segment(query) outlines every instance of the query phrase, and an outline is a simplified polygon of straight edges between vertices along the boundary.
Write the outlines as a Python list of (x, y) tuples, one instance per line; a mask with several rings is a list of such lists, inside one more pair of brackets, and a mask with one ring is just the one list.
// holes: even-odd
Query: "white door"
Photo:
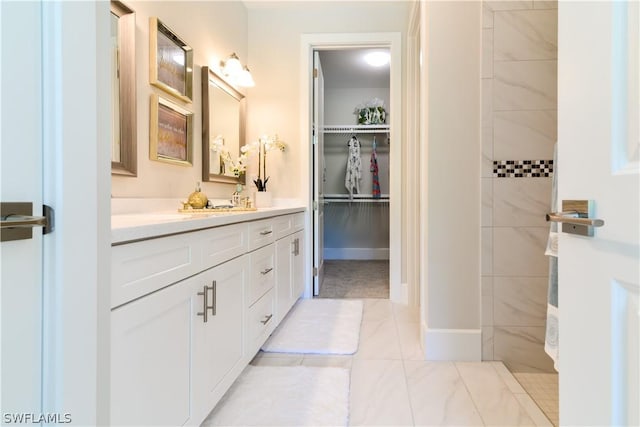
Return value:
[[(1, 167), (0, 200), (4, 202), (33, 202), (32, 215), (41, 215), (43, 199), (42, 176), (42, 90), (41, 2), (0, 2), (1, 60)], [(27, 413), (39, 415), (42, 411), (41, 393), (42, 389), (42, 270), (43, 236), (40, 228), (33, 228), (31, 239), (0, 242), (1, 295), (1, 343), (1, 382), (0, 403), (4, 422), (18, 420), (5, 418)]]
[(325, 177), (324, 158), (324, 136), (323, 132), (324, 120), (324, 80), (318, 51), (314, 51), (314, 79), (313, 102), (314, 158), (314, 206), (313, 219), (314, 241), (313, 247), (314, 249), (313, 259), (314, 271), (314, 286), (313, 295), (319, 295), (324, 277), (324, 259), (323, 255), (324, 245), (323, 241), (324, 227), (324, 196), (323, 189)]
[(640, 175), (639, 171), (640, 151), (639, 122), (640, 109), (639, 32), (640, 4), (636, 2), (559, 2), (558, 37), (558, 199), (589, 199), (594, 201), (593, 217), (604, 220), (604, 226), (595, 229), (594, 238), (559, 233), (559, 341), (560, 425), (640, 425), (639, 365), (640, 309), (638, 302), (640, 275)]

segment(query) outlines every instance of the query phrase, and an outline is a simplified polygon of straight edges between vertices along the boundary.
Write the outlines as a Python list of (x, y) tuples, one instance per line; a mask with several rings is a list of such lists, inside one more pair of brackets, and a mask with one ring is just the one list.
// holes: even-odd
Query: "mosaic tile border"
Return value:
[(493, 177), (498, 178), (520, 178), (543, 177), (549, 177), (553, 175), (553, 160), (498, 160), (493, 162)]

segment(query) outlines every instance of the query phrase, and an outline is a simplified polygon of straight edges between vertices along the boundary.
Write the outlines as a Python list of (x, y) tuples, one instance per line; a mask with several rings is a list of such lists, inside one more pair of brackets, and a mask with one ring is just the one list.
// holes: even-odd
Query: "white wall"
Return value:
[(262, 133), (277, 133), (290, 146), (286, 152), (274, 155), (268, 166), (267, 174), (271, 176), (269, 189), (278, 197), (306, 197), (308, 182), (298, 179), (305, 168), (300, 164), (301, 152), (308, 147), (301, 147), (298, 141), (299, 137), (302, 106), (300, 104), (300, 51), (301, 35), (307, 33), (397, 32), (405, 35), (411, 2), (400, 1), (380, 2), (334, 2), (292, 1), (288, 2), (246, 2), (249, 16), (249, 54), (253, 67), (252, 72), (256, 81), (256, 87), (251, 89), (248, 108), (247, 137), (252, 138)]
[[(231, 52), (236, 52), (242, 62), (252, 66), (248, 59), (247, 9), (240, 1), (215, 1), (211, 2), (197, 1), (126, 1), (126, 4), (136, 12), (136, 50), (137, 112), (138, 176), (134, 178), (121, 176), (112, 176), (112, 197), (185, 198), (193, 191), (196, 182), (201, 180), (202, 161), (201, 136), (201, 67), (209, 65), (214, 58), (225, 59)], [(193, 103), (187, 104), (180, 102), (149, 84), (149, 20), (151, 16), (156, 16), (194, 49)], [(194, 113), (193, 152), (193, 167), (185, 167), (149, 160), (149, 120), (150, 96), (154, 92), (182, 105)], [(233, 185), (213, 183), (204, 183), (202, 189), (210, 197), (229, 197), (234, 190)]]
[(481, 2), (432, 2), (427, 5), (423, 29), (427, 31), (426, 62), (428, 105), (423, 115), (426, 124), (427, 145), (426, 156), (428, 195), (427, 208), (426, 241), (427, 280), (423, 302), (426, 312), (423, 324), (427, 359), (453, 359), (480, 360), (480, 354), (480, 173), (480, 118)]

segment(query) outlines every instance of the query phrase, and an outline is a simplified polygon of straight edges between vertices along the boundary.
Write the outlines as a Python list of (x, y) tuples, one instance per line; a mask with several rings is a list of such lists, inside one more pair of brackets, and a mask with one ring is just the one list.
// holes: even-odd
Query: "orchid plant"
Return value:
[(267, 183), (269, 178), (266, 174), (266, 160), (268, 152), (277, 149), (284, 152), (286, 146), (284, 142), (279, 139), (277, 134), (272, 136), (266, 135), (260, 136), (257, 141), (251, 142), (241, 147), (241, 155), (248, 157), (257, 153), (258, 157), (258, 176), (253, 180), (259, 192), (267, 191)]
[(218, 135), (212, 139), (210, 146), (211, 146), (211, 150), (218, 153), (225, 167), (225, 169), (231, 171), (237, 178), (246, 171), (247, 166), (246, 164), (248, 156), (244, 153), (242, 153), (234, 160), (230, 151), (225, 147), (223, 135)]

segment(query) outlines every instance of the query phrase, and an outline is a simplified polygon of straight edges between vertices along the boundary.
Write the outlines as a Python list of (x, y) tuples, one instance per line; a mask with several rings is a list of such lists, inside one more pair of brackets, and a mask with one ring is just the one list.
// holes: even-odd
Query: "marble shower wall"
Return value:
[[(543, 215), (550, 210), (551, 177), (539, 172), (536, 161), (552, 159), (557, 130), (557, 1), (483, 1), (482, 134), (482, 290), (483, 360), (502, 360), (513, 371), (553, 371), (553, 364), (544, 351), (548, 263), (544, 251), (549, 230)], [(494, 172), (494, 163), (532, 161), (533, 167), (527, 162), (521, 167), (532, 168), (532, 174), (516, 177), (512, 173), (504, 176)]]

